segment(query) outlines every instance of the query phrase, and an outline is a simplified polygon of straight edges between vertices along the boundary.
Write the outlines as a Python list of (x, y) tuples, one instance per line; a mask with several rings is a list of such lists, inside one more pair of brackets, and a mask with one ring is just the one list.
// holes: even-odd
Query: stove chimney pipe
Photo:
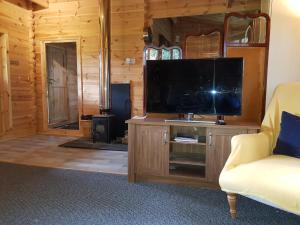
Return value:
[(110, 98), (110, 0), (99, 0), (99, 16), (100, 16), (99, 20), (100, 26), (100, 42), (99, 65), (99, 108), (100, 114), (105, 114), (109, 113), (111, 109)]

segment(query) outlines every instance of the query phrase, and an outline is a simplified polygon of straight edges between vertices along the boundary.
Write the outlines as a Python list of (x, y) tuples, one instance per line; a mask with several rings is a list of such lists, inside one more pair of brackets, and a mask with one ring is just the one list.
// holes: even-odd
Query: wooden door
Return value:
[[(242, 108), (242, 112), (241, 116), (235, 116), (230, 118), (230, 120), (234, 120), (252, 122), (260, 124), (263, 118), (265, 105), (264, 99), (266, 83), (265, 85), (265, 74), (266, 66), (265, 62), (266, 52), (266, 47), (227, 47), (227, 57), (244, 57), (244, 74), (243, 79)], [(230, 117), (226, 117), (227, 119)]]
[(151, 175), (163, 176), (168, 174), (169, 168), (169, 127), (164, 126), (136, 125), (136, 152), (135, 159), (136, 165), (135, 172), (136, 174)]
[(64, 122), (69, 120), (69, 115), (67, 81), (66, 55), (66, 52), (64, 48), (60, 48), (55, 46), (48, 45), (46, 48), (47, 68), (48, 93), (48, 109), (49, 125), (51, 125)]
[(240, 134), (247, 133), (247, 129), (231, 129), (223, 128), (225, 129), (219, 128), (208, 128), (207, 131), (207, 146), (206, 161), (207, 165), (206, 170), (206, 176), (207, 180), (211, 182), (218, 183), (219, 177), (220, 174), (230, 154), (231, 150), (231, 140), (233, 136)]

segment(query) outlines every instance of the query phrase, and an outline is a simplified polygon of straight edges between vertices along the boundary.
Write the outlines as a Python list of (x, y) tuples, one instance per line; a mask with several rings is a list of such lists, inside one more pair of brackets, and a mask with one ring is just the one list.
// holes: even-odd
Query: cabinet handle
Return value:
[(168, 143), (167, 138), (167, 132), (165, 129), (163, 132), (163, 144), (167, 144)]
[(213, 133), (209, 132), (209, 138), (208, 142), (209, 146), (212, 146), (212, 134)]

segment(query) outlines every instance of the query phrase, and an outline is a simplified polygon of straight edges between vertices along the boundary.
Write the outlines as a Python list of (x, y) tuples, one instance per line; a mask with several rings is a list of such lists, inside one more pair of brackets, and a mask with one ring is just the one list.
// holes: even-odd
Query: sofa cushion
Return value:
[(276, 146), (273, 152), (275, 154), (280, 154), (300, 158), (300, 117), (294, 115), (284, 111), (282, 112), (281, 127), (279, 137), (278, 137)]
[(222, 173), (220, 180), (220, 185), (223, 191), (231, 193), (235, 193), (261, 200), (283, 209), (300, 215), (300, 159), (282, 155), (273, 155), (264, 159), (245, 164), (240, 165), (232, 169)]

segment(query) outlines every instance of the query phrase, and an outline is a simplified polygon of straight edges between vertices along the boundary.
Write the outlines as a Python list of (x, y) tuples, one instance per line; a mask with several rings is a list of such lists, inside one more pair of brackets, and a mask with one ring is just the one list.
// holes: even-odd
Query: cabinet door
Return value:
[(231, 140), (233, 136), (240, 134), (247, 133), (247, 129), (231, 129), (223, 128), (225, 129), (215, 128), (207, 129), (207, 142), (206, 165), (207, 163), (206, 176), (207, 180), (211, 182), (218, 183), (219, 176), (230, 154), (231, 150)]
[(135, 159), (136, 165), (135, 172), (136, 174), (151, 175), (155, 175), (160, 176), (167, 175), (169, 170), (169, 127), (165, 126), (136, 125), (136, 152)]

